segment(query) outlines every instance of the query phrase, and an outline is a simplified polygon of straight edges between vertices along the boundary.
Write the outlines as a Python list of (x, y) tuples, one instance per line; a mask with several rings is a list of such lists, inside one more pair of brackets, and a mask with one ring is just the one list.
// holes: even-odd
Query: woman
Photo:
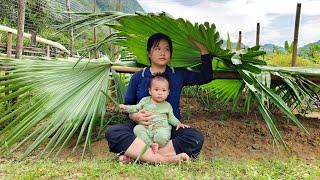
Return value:
[[(187, 70), (184, 68), (171, 68), (167, 66), (172, 56), (172, 42), (169, 37), (161, 33), (156, 33), (149, 37), (147, 45), (147, 52), (151, 65), (149, 68), (145, 68), (141, 71), (134, 74), (131, 78), (125, 98), (125, 104), (131, 105), (136, 104), (144, 97), (149, 96), (148, 87), (149, 80), (152, 74), (163, 73), (170, 78), (170, 93), (167, 100), (172, 106), (176, 118), (181, 119), (180, 111), (179, 107), (180, 103), (180, 97), (183, 86), (190, 85), (198, 85), (210, 82), (213, 78), (211, 57), (208, 53), (206, 47), (193, 39), (189, 39), (200, 51), (202, 63), (200, 73)], [(200, 132), (193, 128), (181, 128), (176, 131), (173, 127), (171, 134), (172, 140), (169, 141), (165, 147), (159, 149), (158, 153), (154, 154), (150, 148), (148, 149), (140, 159), (141, 161), (151, 163), (160, 163), (175, 162), (189, 159), (189, 157), (196, 158), (198, 155), (202, 147), (204, 138)], [(130, 120), (125, 124), (115, 125), (107, 129), (106, 136), (109, 146), (110, 151), (113, 152), (123, 154), (119, 157), (119, 161), (123, 163), (127, 163), (131, 161), (131, 159), (136, 159), (146, 144), (140, 139), (135, 137), (133, 132), (133, 128), (136, 124), (149, 125), (152, 117), (151, 113), (141, 109), (140, 111), (129, 115)]]

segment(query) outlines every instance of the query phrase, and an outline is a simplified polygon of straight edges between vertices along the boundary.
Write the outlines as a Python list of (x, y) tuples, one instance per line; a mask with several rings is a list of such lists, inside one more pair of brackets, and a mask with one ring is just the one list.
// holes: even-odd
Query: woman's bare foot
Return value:
[(120, 155), (119, 158), (119, 162), (123, 164), (128, 164), (133, 161), (131, 158), (125, 155)]
[(158, 152), (159, 148), (159, 144), (155, 143), (152, 143), (151, 148), (154, 154), (156, 154)]
[(190, 157), (185, 153), (181, 153), (177, 155), (181, 161), (188, 161)]
[(157, 163), (178, 163), (182, 162), (187, 161), (189, 160), (189, 156), (185, 153), (181, 153), (173, 156), (165, 156), (165, 160), (161, 160), (160, 162)]

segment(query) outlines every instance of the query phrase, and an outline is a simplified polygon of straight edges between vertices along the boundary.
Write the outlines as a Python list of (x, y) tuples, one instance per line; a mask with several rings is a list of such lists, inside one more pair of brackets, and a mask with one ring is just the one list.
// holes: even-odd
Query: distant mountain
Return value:
[[(136, 11), (140, 11), (144, 12), (144, 11), (141, 5), (135, 0), (120, 0), (121, 6), (121, 12), (129, 13), (133, 13)], [(103, 11), (115, 11), (116, 9), (116, 0), (96, 0), (96, 5), (98, 10)], [(71, 2), (71, 6), (74, 4), (79, 4), (78, 7), (80, 6), (86, 8), (87, 11), (92, 11), (93, 8), (92, 7), (93, 5), (91, 0), (90, 1), (86, 0), (72, 0)], [(66, 0), (62, 0), (64, 1)]]
[(277, 48), (282, 52), (284, 51), (284, 48), (283, 47), (272, 44), (265, 44), (261, 46), (262, 49), (268, 53), (272, 53), (275, 46)]
[(316, 44), (320, 45), (320, 40), (318, 40), (318, 41), (304, 45), (304, 46), (299, 48), (298, 51), (299, 54), (303, 54), (304, 52), (308, 52), (309, 49), (311, 45)]
[[(285, 51), (284, 47), (279, 46), (274, 44), (266, 43), (268, 44), (261, 45), (262, 50), (266, 51), (268, 53), (272, 53), (274, 48), (274, 47), (279, 49), (280, 52), (284, 52)], [(320, 46), (320, 40), (317, 41), (312, 43), (307, 44), (302, 47), (298, 48), (298, 54), (301, 54), (303, 52), (307, 52), (311, 45), (314, 44), (319, 44)], [(222, 48), (226, 49), (226, 40), (223, 40)], [(235, 49), (237, 44), (238, 43), (232, 42), (232, 48)], [(242, 48), (244, 47), (248, 47), (247, 45), (243, 44), (242, 43)]]
[[(222, 47), (223, 49), (227, 49), (226, 48), (227, 41), (223, 39), (222, 38), (223, 42)], [(232, 44), (232, 49), (236, 49), (237, 43), (238, 42), (231, 42)], [(247, 48), (248, 46), (242, 43), (241, 44), (241, 48)]]
[[(268, 52), (266, 53), (273, 52), (273, 48), (274, 46), (278, 48), (281, 52), (282, 52), (286, 51), (284, 49), (284, 47), (279, 46), (272, 44), (264, 44), (262, 47), (264, 51)], [(308, 44), (303, 46), (303, 47), (298, 48), (298, 54), (300, 54), (304, 52), (307, 52), (309, 50), (310, 46), (314, 44), (319, 44), (320, 46), (320, 40), (317, 41), (312, 43), (310, 43)]]
[[(129, 13), (133, 13), (137, 11), (141, 11), (144, 12), (144, 10), (140, 4), (135, 0), (121, 0), (121, 12)], [(98, 8), (102, 11), (115, 11), (116, 9), (116, 5), (115, 0), (96, 0), (96, 1)]]

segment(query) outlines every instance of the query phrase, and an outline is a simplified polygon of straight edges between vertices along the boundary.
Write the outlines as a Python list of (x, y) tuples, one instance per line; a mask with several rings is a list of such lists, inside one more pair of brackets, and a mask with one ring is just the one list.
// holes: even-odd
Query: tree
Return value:
[(284, 48), (286, 53), (291, 54), (293, 51), (293, 42), (291, 42), (290, 46), (287, 40), (286, 40), (284, 44)]

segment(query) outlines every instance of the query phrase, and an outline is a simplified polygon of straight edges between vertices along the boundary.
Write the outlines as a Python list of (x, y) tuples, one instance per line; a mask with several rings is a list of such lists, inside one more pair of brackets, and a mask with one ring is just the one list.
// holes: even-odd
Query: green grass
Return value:
[(290, 158), (283, 160), (245, 160), (238, 162), (232, 162), (228, 160), (222, 159), (205, 160), (202, 158), (192, 162), (175, 165), (144, 165), (140, 164), (132, 165), (120, 165), (117, 161), (108, 159), (104, 160), (88, 160), (76, 162), (74, 161), (60, 161), (42, 160), (36, 161), (34, 160), (17, 162), (13, 161), (2, 161), (0, 165), (0, 177), (7, 179), (50, 179), (54, 178), (75, 179), (101, 179), (103, 178), (112, 179), (186, 179), (246, 179), (315, 179), (320, 177), (320, 161), (312, 163), (306, 163), (295, 158)]

